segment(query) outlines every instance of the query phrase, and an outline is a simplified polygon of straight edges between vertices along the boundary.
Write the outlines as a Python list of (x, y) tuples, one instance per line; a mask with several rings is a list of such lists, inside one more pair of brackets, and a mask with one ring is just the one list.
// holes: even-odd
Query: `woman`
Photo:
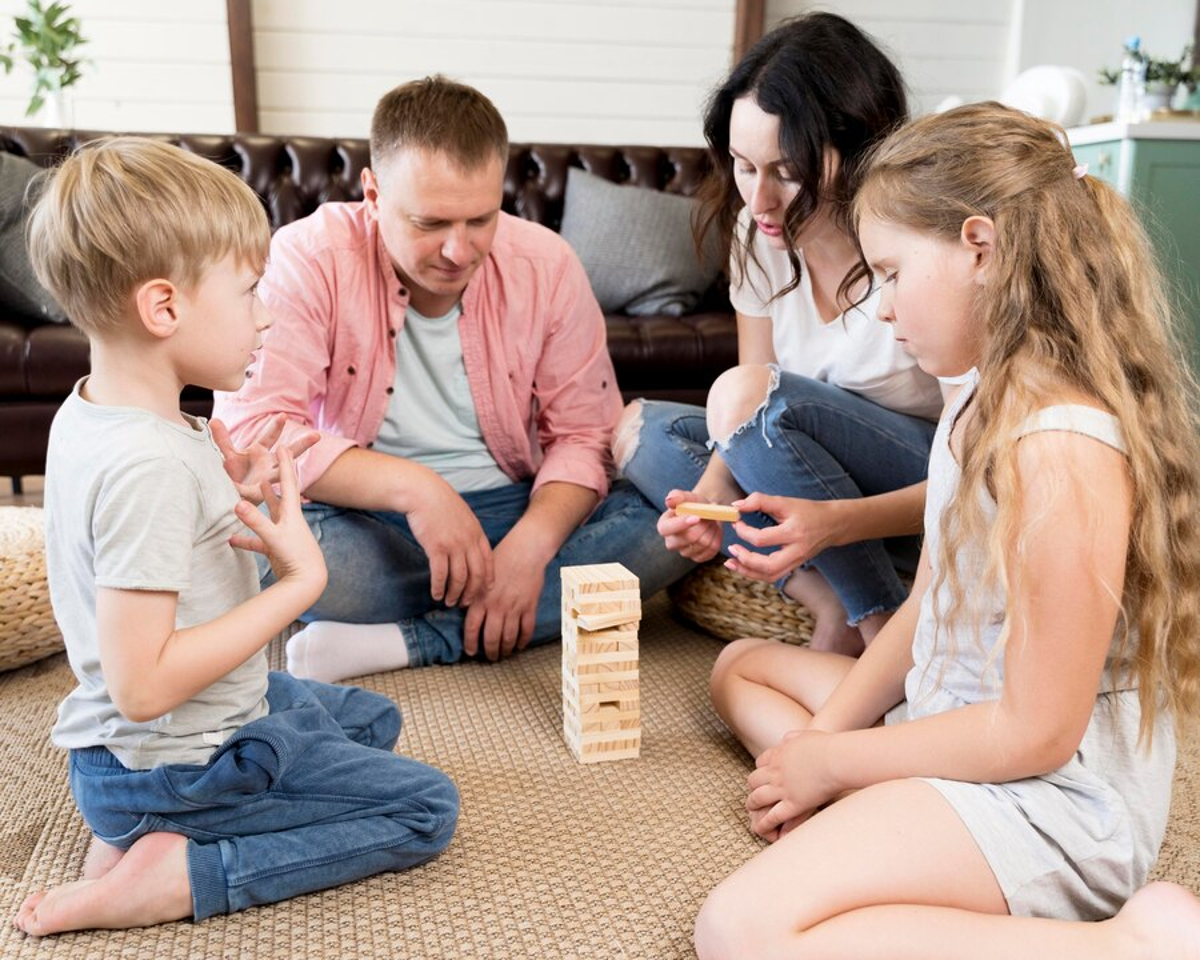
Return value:
[[(633, 401), (615, 434), (614, 455), (622, 471), (649, 499), (667, 508), (658, 525), (668, 547), (699, 562), (725, 551), (729, 568), (756, 579), (777, 581), (786, 595), (807, 605), (816, 618), (813, 647), (857, 654), (901, 604), (908, 593), (896, 571), (915, 565), (928, 453), (943, 398), (936, 380), (921, 371), (876, 318), (878, 298), (847, 219), (868, 149), (907, 118), (905, 90), (897, 69), (863, 32), (836, 15), (819, 13), (787, 21), (755, 44), (709, 101), (704, 122), (713, 170), (702, 190), (701, 236), (713, 229), (730, 244), (731, 300), (737, 313), (739, 364), (713, 383), (706, 410), (675, 403)], [(724, 532), (715, 521), (675, 515), (673, 507), (685, 499), (737, 504), (748, 516)]]

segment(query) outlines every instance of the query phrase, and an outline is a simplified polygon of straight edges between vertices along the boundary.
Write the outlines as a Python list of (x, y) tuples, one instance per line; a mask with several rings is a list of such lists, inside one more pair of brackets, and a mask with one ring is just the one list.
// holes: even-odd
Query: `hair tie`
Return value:
[(1084, 163), (1074, 167), (1073, 172), (1073, 177), (1077, 180), (1081, 180), (1088, 172), (1088, 164)]

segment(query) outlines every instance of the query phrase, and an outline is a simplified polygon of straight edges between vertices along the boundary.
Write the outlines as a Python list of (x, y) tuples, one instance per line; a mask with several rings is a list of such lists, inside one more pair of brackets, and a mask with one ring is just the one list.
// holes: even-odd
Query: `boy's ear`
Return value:
[(173, 334), (179, 325), (179, 294), (175, 285), (166, 279), (157, 278), (142, 283), (135, 292), (134, 298), (139, 320), (152, 337), (165, 338)]
[(988, 217), (975, 215), (967, 218), (963, 223), (960, 235), (961, 243), (973, 253), (977, 270), (977, 282), (982, 283), (995, 251), (995, 238), (996, 234), (994, 222)]

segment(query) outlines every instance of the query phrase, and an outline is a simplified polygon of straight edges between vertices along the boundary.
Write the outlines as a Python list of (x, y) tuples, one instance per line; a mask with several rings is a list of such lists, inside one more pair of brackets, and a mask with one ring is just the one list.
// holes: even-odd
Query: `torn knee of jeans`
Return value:
[(622, 472), (639, 447), (640, 436), (644, 420), (644, 405), (639, 399), (631, 402), (623, 413), (614, 432), (612, 444), (612, 453), (617, 470)]
[(732, 440), (753, 427), (756, 423), (760, 421), (763, 440), (767, 448), (772, 448), (773, 444), (767, 432), (767, 426), (765, 412), (779, 386), (780, 380), (780, 369), (777, 364), (772, 363), (767, 366), (770, 372), (769, 382), (763, 398), (748, 418), (736, 427), (726, 437), (710, 439), (709, 448), (723, 453)]
[(894, 613), (897, 607), (890, 607), (884, 604), (879, 604), (868, 609), (856, 617), (847, 619), (847, 625), (851, 627), (857, 628), (861, 622), (869, 617), (879, 614), (885, 613), (889, 614)]

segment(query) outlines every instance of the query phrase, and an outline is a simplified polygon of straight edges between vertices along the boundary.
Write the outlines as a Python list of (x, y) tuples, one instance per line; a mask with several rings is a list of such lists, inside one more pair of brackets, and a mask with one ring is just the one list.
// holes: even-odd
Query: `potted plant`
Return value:
[(43, 0), (29, 0), (26, 15), (14, 17), (14, 39), (5, 47), (0, 47), (0, 61), (6, 74), (11, 72), (17, 60), (23, 60), (33, 70), (33, 89), (25, 116), (35, 116), (47, 108), (58, 116), (48, 116), (51, 125), (59, 125), (66, 119), (63, 115), (63, 91), (77, 83), (81, 76), (82, 61), (77, 54), (77, 49), (88, 41), (82, 36), (79, 18), (69, 15), (69, 5), (57, 1), (43, 7)]
[[(1190, 45), (1185, 47), (1179, 58), (1173, 59), (1157, 58), (1135, 51), (1143, 71), (1138, 92), (1137, 113), (1143, 117), (1149, 117), (1155, 110), (1168, 108), (1176, 91), (1182, 82), (1194, 89), (1197, 73), (1196, 67), (1184, 67), (1185, 62), (1191, 59), (1193, 49)], [(1121, 79), (1121, 71), (1103, 68), (1098, 72), (1101, 84), (1118, 85)]]
[(1145, 83), (1140, 96), (1139, 106), (1143, 115), (1151, 115), (1155, 110), (1169, 108), (1172, 99), (1179, 85), (1190, 72), (1183, 65), (1190, 55), (1190, 47), (1185, 49), (1179, 58), (1174, 60), (1147, 58), (1146, 67)]

